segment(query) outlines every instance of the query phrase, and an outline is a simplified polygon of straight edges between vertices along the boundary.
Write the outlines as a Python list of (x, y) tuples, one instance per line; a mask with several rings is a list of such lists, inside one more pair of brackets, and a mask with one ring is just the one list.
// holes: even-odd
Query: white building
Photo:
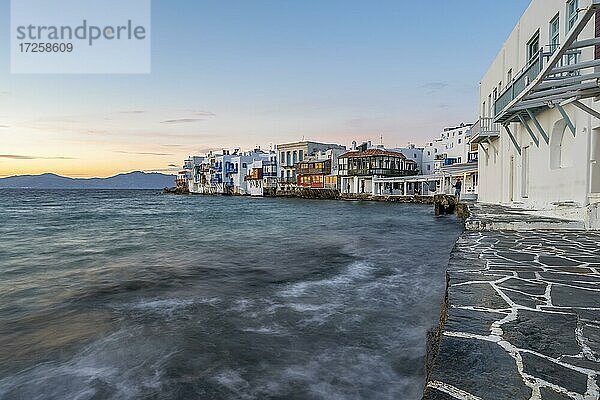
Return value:
[(479, 200), (483, 202), (512, 204), (556, 215), (570, 216), (585, 221), (587, 226), (599, 228), (600, 176), (600, 106), (596, 100), (600, 94), (599, 80), (600, 74), (600, 18), (597, 13), (600, 6), (599, 0), (533, 0), (503, 46), (480, 84), (480, 120), (474, 130), (472, 142), (479, 145), (480, 184)]
[(280, 183), (286, 183), (294, 185), (297, 183), (296, 164), (305, 160), (306, 157), (311, 156), (318, 152), (333, 149), (340, 150), (344, 150), (347, 148), (341, 145), (320, 143), (311, 141), (303, 141), (277, 145), (278, 158), (278, 175)]
[(265, 195), (265, 189), (270, 189), (275, 190), (277, 187), (277, 162), (275, 153), (271, 153), (271, 157), (267, 160), (255, 160), (249, 167), (249, 171), (245, 178), (248, 193), (252, 196), (261, 197)]
[[(358, 146), (353, 142), (352, 149), (338, 157), (338, 177), (340, 188), (340, 192), (344, 194), (375, 194), (375, 186), (374, 181), (381, 178), (395, 178), (409, 176), (413, 176), (418, 174), (417, 165), (415, 161), (408, 159), (401, 152), (386, 149), (383, 145), (373, 146), (370, 141)], [(391, 191), (395, 190), (392, 186)]]
[(392, 151), (397, 151), (401, 153), (409, 160), (416, 162), (419, 173), (423, 175), (423, 156), (424, 148), (418, 147), (413, 143), (409, 143), (406, 147), (396, 148), (392, 149)]
[(192, 178), (189, 184), (191, 193), (204, 194), (232, 194), (245, 195), (250, 194), (246, 178), (252, 164), (256, 161), (264, 162), (262, 161), (273, 162), (276, 166), (276, 152), (265, 152), (259, 149), (245, 152), (236, 149), (232, 151), (226, 150), (216, 152), (212, 151), (203, 157), (190, 157), (186, 162), (185, 167), (193, 166)]
[(469, 141), (471, 125), (463, 123), (456, 127), (450, 127), (444, 128), (439, 138), (437, 138), (425, 145), (423, 149), (422, 167), (421, 174), (426, 175), (439, 173), (443, 167), (455, 164), (465, 164), (473, 161), (477, 158), (476, 151), (472, 151)]

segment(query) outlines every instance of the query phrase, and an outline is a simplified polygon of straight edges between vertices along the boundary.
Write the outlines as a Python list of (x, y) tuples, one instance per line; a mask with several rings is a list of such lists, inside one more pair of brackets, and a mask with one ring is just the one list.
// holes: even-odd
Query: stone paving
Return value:
[(600, 233), (566, 231), (516, 231), (466, 232), (459, 240), (451, 258), (448, 273), (448, 318), (442, 330), (438, 354), (433, 363), (424, 396), (425, 400), (459, 399), (470, 400), (502, 400), (535, 399), (552, 400), (575, 399), (599, 399), (600, 351)]

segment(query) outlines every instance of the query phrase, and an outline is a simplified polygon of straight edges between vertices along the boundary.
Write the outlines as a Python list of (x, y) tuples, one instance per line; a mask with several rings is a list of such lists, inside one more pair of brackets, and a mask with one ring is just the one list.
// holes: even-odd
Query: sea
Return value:
[(425, 382), (426, 334), (438, 323), (445, 286), (445, 271), (451, 250), (464, 227), (454, 216), (435, 217), (431, 206), (384, 203), (287, 199), (162, 195), (159, 191), (0, 190), (0, 399), (371, 399), (420, 400)]

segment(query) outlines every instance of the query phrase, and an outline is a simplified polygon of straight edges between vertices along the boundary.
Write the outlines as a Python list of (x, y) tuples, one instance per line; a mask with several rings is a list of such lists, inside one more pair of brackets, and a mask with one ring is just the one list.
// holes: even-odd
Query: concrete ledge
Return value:
[(513, 208), (497, 205), (477, 203), (471, 203), (469, 206), (469, 212), (470, 216), (465, 220), (465, 228), (469, 231), (521, 231), (544, 230), (585, 230), (585, 225), (583, 221), (576, 221), (529, 214), (527, 210)]

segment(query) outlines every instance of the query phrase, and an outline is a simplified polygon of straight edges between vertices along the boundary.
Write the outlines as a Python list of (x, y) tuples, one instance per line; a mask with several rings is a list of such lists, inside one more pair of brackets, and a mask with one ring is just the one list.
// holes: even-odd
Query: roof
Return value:
[(406, 159), (406, 158), (403, 154), (399, 152), (380, 149), (373, 148), (375, 149), (368, 149), (365, 151), (350, 151), (341, 155), (339, 158), (357, 158), (362, 157), (383, 156), (388, 156)]

